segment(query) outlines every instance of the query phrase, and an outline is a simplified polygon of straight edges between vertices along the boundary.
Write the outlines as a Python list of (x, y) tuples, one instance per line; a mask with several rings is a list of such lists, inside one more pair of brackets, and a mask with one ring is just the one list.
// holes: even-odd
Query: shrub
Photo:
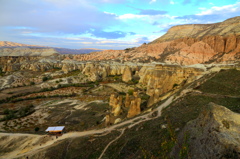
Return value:
[(9, 109), (6, 109), (2, 112), (5, 114), (9, 114)]
[(39, 131), (39, 129), (41, 128), (37, 127), (35, 128), (35, 132)]
[(49, 78), (45, 76), (42, 78), (42, 81), (47, 81)]
[(145, 94), (140, 98), (143, 100), (147, 100), (151, 97), (149, 95)]
[(175, 83), (173, 86), (173, 88), (177, 87), (179, 85)]
[(129, 95), (133, 95), (133, 91), (135, 91), (133, 89), (129, 89), (128, 92)]
[(126, 93), (124, 92), (119, 92), (119, 95), (126, 95)]

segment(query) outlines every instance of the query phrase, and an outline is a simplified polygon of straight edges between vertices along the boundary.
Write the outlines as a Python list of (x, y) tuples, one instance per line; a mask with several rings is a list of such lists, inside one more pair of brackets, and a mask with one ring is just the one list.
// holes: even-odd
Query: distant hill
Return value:
[(6, 41), (0, 41), (0, 48), (8, 48), (23, 47), (45, 47), (43, 46), (34, 45), (24, 44), (18, 43)]
[(36, 48), (20, 47), (12, 47), (8, 48), (4, 47), (6, 48), (0, 48), (0, 56), (49, 56), (59, 54), (55, 49), (51, 48)]
[(92, 48), (80, 49), (74, 49), (60, 48), (54, 48), (54, 49), (61, 54), (85, 54), (93, 52), (96, 52), (103, 51), (103, 49), (96, 49)]
[(0, 56), (46, 56), (54, 54), (87, 54), (87, 53), (103, 51), (102, 49), (89, 48), (83, 49), (73, 49), (61, 48), (57, 48), (45, 46), (34, 45), (24, 44), (6, 41), (0, 41)]

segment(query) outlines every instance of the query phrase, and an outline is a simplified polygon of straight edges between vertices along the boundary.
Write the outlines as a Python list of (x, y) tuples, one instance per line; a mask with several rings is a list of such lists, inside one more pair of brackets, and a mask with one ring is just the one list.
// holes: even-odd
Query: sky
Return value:
[(56, 47), (61, 47), (75, 49), (87, 48), (110, 49), (122, 49), (140, 46), (141, 44), (150, 42), (166, 33), (169, 28), (176, 25), (191, 24), (203, 24), (220, 22), (232, 17), (240, 16), (240, 0), (0, 0), (0, 41), (8, 41), (26, 44)]

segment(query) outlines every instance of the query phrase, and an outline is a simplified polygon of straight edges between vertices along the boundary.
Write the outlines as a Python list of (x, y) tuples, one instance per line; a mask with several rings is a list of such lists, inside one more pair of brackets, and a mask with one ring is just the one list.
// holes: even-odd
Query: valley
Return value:
[[(124, 158), (128, 159), (135, 158), (195, 158), (199, 156), (203, 158), (239, 158), (240, 148), (239, 132), (240, 128), (240, 63), (239, 54), (240, 43), (239, 16), (220, 23), (213, 24), (174, 26), (165, 35), (148, 44), (144, 44), (139, 47), (122, 50), (107, 50), (85, 54), (62, 54), (51, 48), (32, 48), (22, 44), (25, 48), (18, 48), (19, 44), (4, 43), (4, 48), (0, 52), (0, 158), (16, 158), (20, 159), (29, 158), (39, 159), (46, 158), (96, 158), (100, 159), (109, 158), (119, 159)], [(49, 126), (65, 126), (67, 132), (58, 137), (47, 135), (45, 131)]]

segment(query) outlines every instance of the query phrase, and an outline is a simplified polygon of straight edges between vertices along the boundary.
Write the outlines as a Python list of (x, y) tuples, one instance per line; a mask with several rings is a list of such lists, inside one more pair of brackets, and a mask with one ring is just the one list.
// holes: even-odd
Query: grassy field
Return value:
[(200, 86), (199, 90), (207, 93), (211, 93), (225, 95), (239, 96), (240, 94), (240, 71), (232, 69), (233, 70), (223, 70), (219, 72), (216, 76), (206, 82), (201, 86)]

